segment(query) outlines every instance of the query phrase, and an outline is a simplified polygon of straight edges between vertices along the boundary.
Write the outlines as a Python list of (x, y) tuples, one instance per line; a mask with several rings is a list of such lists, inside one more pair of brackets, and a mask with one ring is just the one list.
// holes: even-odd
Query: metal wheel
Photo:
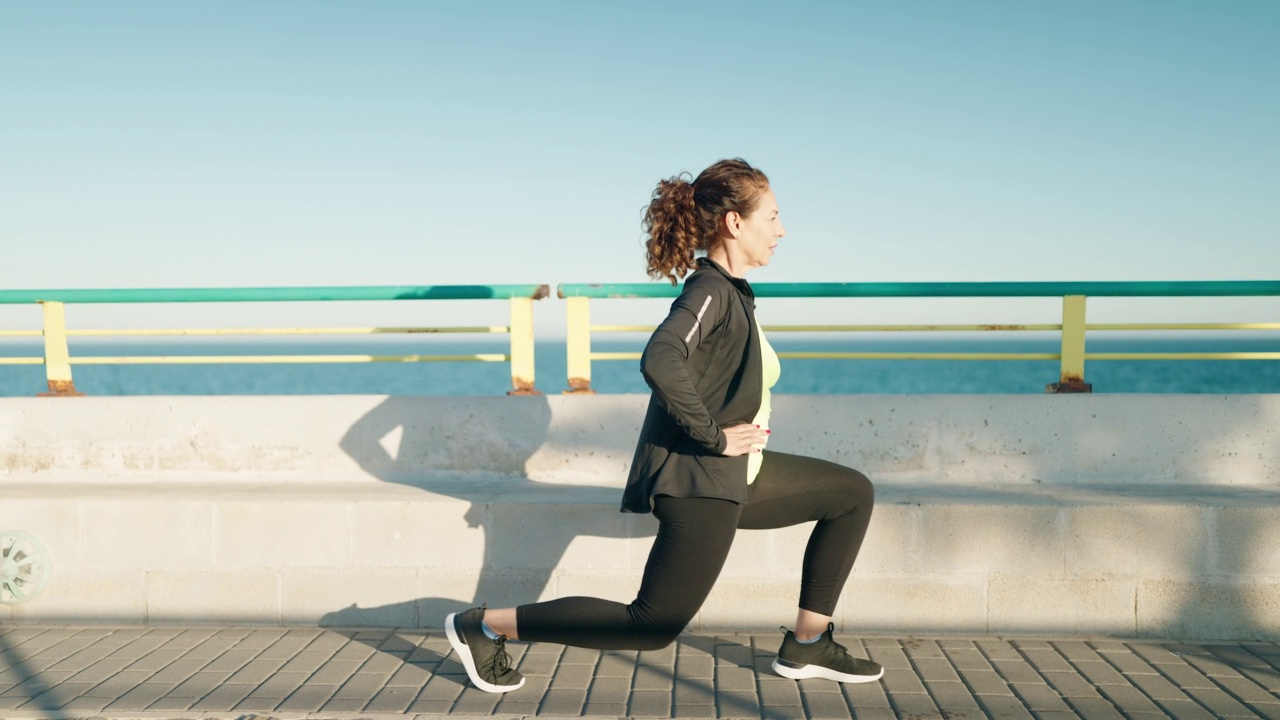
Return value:
[(49, 579), (51, 562), (48, 552), (35, 536), (23, 531), (7, 531), (0, 534), (0, 604), (10, 605), (23, 603), (34, 598), (43, 590)]

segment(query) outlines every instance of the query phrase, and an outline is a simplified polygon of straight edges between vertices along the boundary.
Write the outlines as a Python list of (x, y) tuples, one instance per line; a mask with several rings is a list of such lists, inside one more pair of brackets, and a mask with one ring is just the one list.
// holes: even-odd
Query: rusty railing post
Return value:
[(1092, 393), (1092, 385), (1084, 381), (1086, 311), (1086, 295), (1069, 295), (1064, 297), (1063, 308), (1060, 377), (1059, 382), (1046, 385), (1046, 393)]
[(510, 338), (511, 374), (512, 388), (507, 395), (541, 395), (535, 388), (534, 334), (533, 323), (533, 297), (512, 297), (510, 301), (511, 307)]
[(567, 338), (566, 342), (568, 387), (564, 394), (595, 394), (591, 387), (591, 354), (589, 297), (570, 297), (566, 299), (567, 315)]
[(38, 396), (51, 397), (82, 396), (74, 387), (72, 376), (66, 330), (65, 309), (63, 302), (41, 301), (43, 314), (44, 362), (46, 368), (47, 392), (38, 393)]

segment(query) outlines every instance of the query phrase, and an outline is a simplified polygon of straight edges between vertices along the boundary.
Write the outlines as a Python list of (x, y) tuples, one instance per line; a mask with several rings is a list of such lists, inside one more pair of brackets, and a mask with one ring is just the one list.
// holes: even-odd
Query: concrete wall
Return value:
[[(0, 399), (0, 533), (21, 529), (40, 537), (52, 558), (50, 586), (34, 601), (0, 607), (7, 621), (254, 622), (439, 626), (446, 612), (484, 602), (497, 606), (573, 594), (594, 594), (626, 602), (633, 596), (656, 525), (650, 517), (618, 514), (617, 502), (647, 398), (634, 396), (499, 398), (360, 397)], [(848, 631), (1068, 633), (1276, 639), (1280, 632), (1280, 396), (1097, 396), (777, 396), (770, 448), (828, 458), (863, 470), (877, 483), (878, 505), (864, 550), (837, 614)], [(700, 627), (767, 628), (791, 621), (807, 527), (741, 533), (718, 585), (695, 623)]]

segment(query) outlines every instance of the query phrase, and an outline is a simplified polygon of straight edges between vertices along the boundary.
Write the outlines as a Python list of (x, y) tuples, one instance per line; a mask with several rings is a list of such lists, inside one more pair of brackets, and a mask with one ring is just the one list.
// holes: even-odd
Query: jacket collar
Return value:
[(748, 297), (754, 299), (754, 294), (753, 290), (748, 282), (745, 278), (738, 278), (733, 276), (724, 268), (714, 261), (704, 256), (697, 259), (698, 267), (703, 268), (710, 267), (722, 275), (728, 280), (742, 293)]

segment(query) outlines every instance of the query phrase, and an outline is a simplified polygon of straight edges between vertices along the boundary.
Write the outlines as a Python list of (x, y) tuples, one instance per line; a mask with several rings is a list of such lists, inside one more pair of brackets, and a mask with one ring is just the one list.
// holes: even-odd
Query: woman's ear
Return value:
[(722, 229), (731, 237), (735, 239), (741, 234), (742, 217), (737, 211), (729, 211), (723, 216), (722, 223)]

